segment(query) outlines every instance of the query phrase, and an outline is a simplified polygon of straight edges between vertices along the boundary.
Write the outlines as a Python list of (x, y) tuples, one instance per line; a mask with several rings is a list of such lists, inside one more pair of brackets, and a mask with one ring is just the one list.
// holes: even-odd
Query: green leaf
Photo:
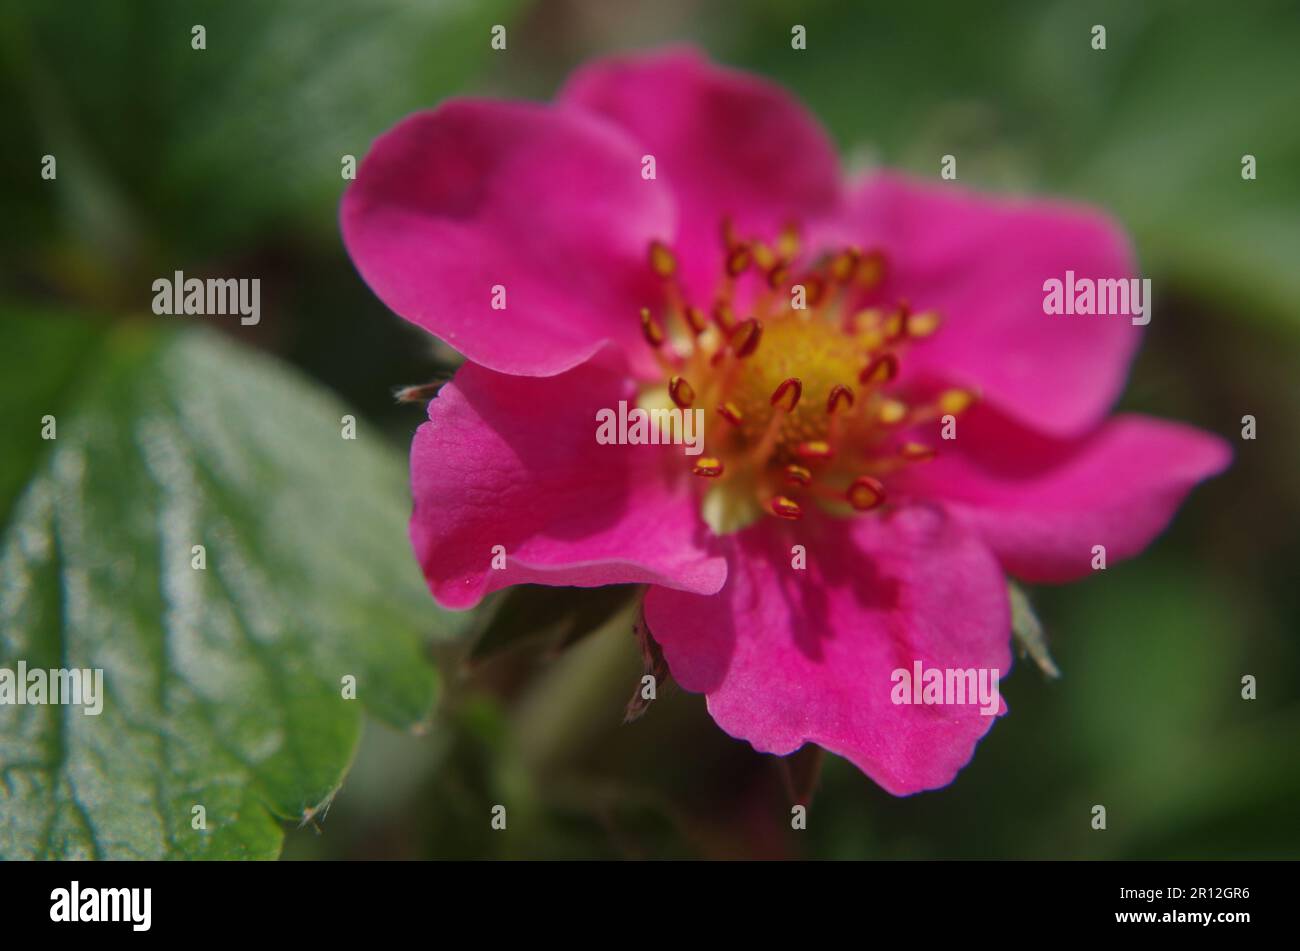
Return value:
[[(6, 229), (0, 240), (17, 257), (44, 250), (41, 239), (71, 235), (76, 247), (57, 249), (62, 268), (42, 261), (42, 270), (63, 282), (74, 281), (64, 257), (75, 254), (78, 268), (107, 270), (101, 281), (139, 267), (141, 275), (227, 253), (236, 246), (256, 253), (259, 241), (291, 220), (312, 225), (322, 241), (334, 242), (343, 155), (363, 157), (375, 137), (408, 113), (438, 104), (486, 66), (502, 61), (489, 46), (491, 25), (507, 22), (516, 0), (356, 0), (344, 4), (311, 0), (138, 0), (128, 9), (97, 4), (31, 3), (0, 10), (0, 103), (24, 146), (0, 155), (0, 197), (13, 202), (23, 228)], [(47, 151), (58, 158), (58, 184), (39, 181), (38, 157)], [(204, 26), (206, 49), (192, 49), (192, 30)]]
[(629, 605), (640, 590), (639, 585), (610, 585), (594, 588), (557, 587), (538, 585), (516, 585), (493, 596), (487, 611), (488, 617), (476, 638), (468, 659), (470, 664), (477, 664), (493, 658), (501, 652), (530, 644), (543, 643), (552, 650), (561, 650), (596, 630)]
[(42, 417), (53, 412), (62, 401), (62, 395), (74, 390), (100, 342), (102, 328), (84, 321), (71, 319), (21, 320), (6, 318), (4, 322), (4, 346), (0, 348), (0, 407), (10, 425), (18, 430), (6, 437), (5, 450), (0, 456), (0, 526), (5, 523), (15, 496), (31, 476), (38, 457), (49, 444), (39, 438)]
[[(1300, 17), (1292, 4), (1259, 3), (1228, 17), (1207, 3), (1199, 16), (1180, 5), (1170, 5), (1136, 21), (1110, 70), (1114, 79), (1102, 114), (1081, 131), (1068, 188), (1114, 209), (1137, 239), (1143, 271), (1168, 278), (1176, 287), (1213, 300), (1225, 323), (1260, 322), (1300, 332), (1295, 301), (1300, 292), (1300, 275), (1292, 264), (1300, 250), (1300, 234), (1293, 225), (1300, 210), (1300, 182), (1293, 171), (1300, 160), (1300, 134), (1293, 120), (1295, 93), (1295, 48), (1300, 39)], [(1246, 153), (1256, 156), (1258, 179), (1243, 181), (1241, 159)], [(1073, 72), (1074, 83), (1091, 82), (1087, 69)], [(1213, 60), (1214, 70), (1198, 65)]]
[[(57, 438), (26, 456), (39, 460), (0, 537), (0, 667), (103, 669), (102, 713), (93, 716), (72, 705), (0, 705), (0, 858), (275, 857), (283, 839), (279, 820), (312, 818), (338, 787), (357, 744), (364, 709), (398, 727), (413, 727), (430, 716), (437, 679), (427, 657), (430, 638), (452, 636), (462, 621), (437, 609), (425, 590), (405, 536), (409, 494), (402, 457), (359, 421), (355, 440), (341, 438), (346, 408), (278, 364), (205, 331), (157, 334), (136, 325), (106, 333), (93, 355), (94, 373), (63, 388), (48, 410), (58, 422)], [(2, 409), (24, 440), (39, 439), (39, 417), (15, 418), (8, 403)], [(356, 677), (356, 700), (343, 697), (346, 676)], [(194, 568), (195, 545), (205, 546), (205, 568)], [(197, 806), (203, 807), (206, 828), (194, 829)], [(6, 327), (25, 322), (4, 314)]]
[[(1154, 279), (1159, 301), (1190, 292), (1213, 301), (1225, 324), (1237, 329), (1246, 320), (1300, 332), (1296, 300), (1300, 293), (1300, 230), (1293, 225), (1300, 213), (1300, 126), (1295, 121), (1295, 51), (1300, 39), (1300, 9), (1284, 0), (1262, 0), (1227, 12), (1212, 0), (1139, 4), (1114, 0), (1085, 4), (1064, 0), (1026, 0), (994, 5), (968, 16), (935, 16), (934, 4), (811, 4), (800, 16), (816, 55), (791, 54), (787, 5), (779, 0), (745, 4), (751, 29), (732, 34), (733, 57), (791, 85), (832, 129), (853, 165), (884, 163), (936, 180), (942, 154), (958, 157), (958, 180), (967, 187), (1070, 197), (1104, 207), (1135, 237), (1142, 274)], [(1245, 153), (1258, 158), (1258, 179), (1243, 182), (1240, 161)], [(1107, 49), (1093, 49), (1090, 34), (1095, 23), (1107, 27)]]

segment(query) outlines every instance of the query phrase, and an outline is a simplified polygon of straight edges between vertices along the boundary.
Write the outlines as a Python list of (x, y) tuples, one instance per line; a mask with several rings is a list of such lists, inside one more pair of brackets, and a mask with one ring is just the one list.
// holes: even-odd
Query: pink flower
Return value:
[[(377, 141), (341, 205), (342, 235), (363, 277), (389, 307), (459, 350), (469, 361), (432, 402), (412, 448), (412, 542), (433, 594), (445, 607), (468, 608), (504, 585), (648, 583), (644, 616), (677, 682), (704, 695), (716, 723), (761, 751), (786, 755), (809, 741), (849, 759), (889, 792), (899, 795), (949, 784), (994, 720), (973, 703), (896, 704), (894, 670), (1010, 668), (1007, 573), (1031, 581), (1062, 581), (1088, 574), (1099, 544), (1111, 563), (1139, 552), (1162, 530), (1189, 489), (1230, 462), (1223, 440), (1176, 423), (1109, 413), (1142, 332), (1128, 317), (1046, 315), (1044, 281), (1134, 277), (1130, 244), (1114, 223), (1085, 207), (984, 197), (887, 173), (845, 184), (832, 145), (818, 124), (782, 89), (682, 50), (595, 62), (574, 74), (552, 104), (459, 99), (406, 119)], [(704, 453), (690, 457), (680, 445), (603, 445), (594, 438), (599, 414), (620, 405), (705, 410)]]

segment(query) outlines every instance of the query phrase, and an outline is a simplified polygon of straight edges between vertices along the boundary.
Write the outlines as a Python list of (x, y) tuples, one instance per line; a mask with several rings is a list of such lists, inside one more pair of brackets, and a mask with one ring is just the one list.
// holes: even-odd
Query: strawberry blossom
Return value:
[[(890, 694), (896, 669), (1010, 669), (1008, 574), (1032, 582), (1060, 582), (1088, 574), (1098, 545), (1112, 562), (1138, 553), (1162, 531), (1191, 487), (1227, 466), (1231, 453), (1219, 438), (1173, 422), (1111, 412), (1143, 330), (1125, 317), (1047, 315), (1044, 282), (1070, 274), (1102, 282), (1137, 276), (1125, 234), (1097, 211), (1061, 203), (994, 198), (884, 172), (846, 181), (826, 133), (782, 88), (678, 49), (595, 62), (575, 72), (551, 104), (461, 98), (408, 118), (377, 140), (341, 205), (342, 236), (365, 281), (390, 308), (464, 354), (467, 362), (433, 400), (412, 445), (412, 544), (434, 597), (448, 608), (468, 608), (502, 586), (648, 584), (643, 616), (676, 681), (703, 695), (717, 725), (761, 751), (785, 755), (810, 742), (849, 759), (886, 790), (900, 795), (949, 784), (994, 722), (974, 703), (901, 704)], [(704, 412), (703, 451), (687, 456), (678, 445), (614, 444), (595, 438), (596, 420), (618, 406)], [(496, 545), (509, 553), (503, 570), (491, 566)]]

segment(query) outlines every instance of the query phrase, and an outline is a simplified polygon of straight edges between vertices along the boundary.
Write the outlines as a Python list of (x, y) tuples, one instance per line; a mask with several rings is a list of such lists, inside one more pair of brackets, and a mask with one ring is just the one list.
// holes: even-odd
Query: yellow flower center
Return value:
[[(810, 503), (838, 516), (873, 510), (887, 504), (886, 480), (900, 466), (934, 457), (930, 446), (900, 440), (899, 433), (919, 423), (963, 411), (975, 397), (967, 390), (947, 390), (920, 403), (904, 401), (892, 388), (907, 343), (935, 332), (940, 320), (934, 312), (912, 313), (905, 302), (888, 307), (866, 306), (883, 281), (887, 262), (882, 252), (845, 248), (800, 268), (798, 232), (789, 226), (773, 245), (742, 239), (724, 222), (725, 265), (715, 297), (705, 310), (685, 300), (672, 251), (657, 241), (649, 248), (649, 264), (665, 283), (665, 303), (658, 313), (642, 309), (643, 333), (665, 375), (664, 383), (644, 387), (638, 403), (645, 408), (705, 409), (705, 452), (691, 461), (692, 473), (709, 483), (701, 501), (703, 518), (720, 534), (740, 529), (765, 513), (784, 519), (800, 519)], [(740, 288), (754, 289), (742, 314), (735, 312)]]

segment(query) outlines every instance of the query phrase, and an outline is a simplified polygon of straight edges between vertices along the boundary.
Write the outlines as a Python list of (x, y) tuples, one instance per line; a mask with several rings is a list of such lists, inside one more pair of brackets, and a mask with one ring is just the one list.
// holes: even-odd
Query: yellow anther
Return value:
[(967, 409), (974, 401), (974, 395), (969, 391), (961, 389), (952, 389), (942, 393), (938, 400), (938, 407), (942, 413), (956, 415)]
[(883, 425), (894, 425), (905, 419), (908, 413), (908, 407), (900, 401), (892, 399), (886, 399), (881, 403), (876, 416)]
[(933, 311), (925, 311), (909, 315), (906, 322), (906, 332), (909, 337), (916, 338), (922, 338), (930, 336), (939, 328), (941, 321), (939, 314)]
[(663, 243), (655, 239), (650, 245), (649, 254), (650, 264), (655, 273), (662, 278), (668, 278), (673, 276), (677, 269), (677, 263), (674, 253)]

